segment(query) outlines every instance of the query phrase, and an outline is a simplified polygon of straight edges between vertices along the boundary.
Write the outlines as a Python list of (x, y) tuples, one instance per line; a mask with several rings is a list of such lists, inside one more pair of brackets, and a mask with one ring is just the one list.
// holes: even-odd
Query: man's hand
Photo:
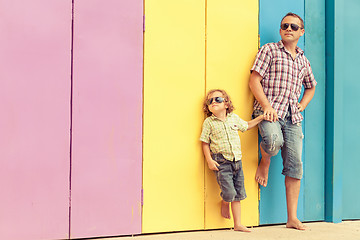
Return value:
[(209, 169), (214, 171), (218, 171), (220, 170), (216, 167), (220, 166), (217, 162), (213, 160), (209, 160), (208, 163), (207, 161)]
[(278, 121), (278, 116), (276, 111), (270, 106), (264, 109), (264, 119), (271, 122), (275, 122)]
[(306, 107), (307, 106), (303, 106), (300, 102), (299, 104), (298, 102), (297, 107), (299, 111), (300, 112), (304, 111)]

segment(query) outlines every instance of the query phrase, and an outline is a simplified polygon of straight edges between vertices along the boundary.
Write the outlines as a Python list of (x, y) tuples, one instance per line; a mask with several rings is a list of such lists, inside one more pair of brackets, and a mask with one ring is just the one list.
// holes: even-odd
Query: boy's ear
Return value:
[(225, 108), (228, 109), (229, 107), (228, 102), (225, 102)]

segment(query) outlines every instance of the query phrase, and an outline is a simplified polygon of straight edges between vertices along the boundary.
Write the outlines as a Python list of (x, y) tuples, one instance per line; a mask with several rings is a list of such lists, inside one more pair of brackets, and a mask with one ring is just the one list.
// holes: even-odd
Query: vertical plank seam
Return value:
[[(206, 96), (207, 86), (207, 0), (205, 0), (205, 17), (204, 21), (205, 27), (205, 37), (204, 42), (205, 46), (204, 47), (205, 49), (204, 54), (205, 52), (204, 61), (204, 96)], [(206, 228), (206, 170), (205, 172), (206, 165), (204, 160), (203, 168), (203, 172), (204, 180), (203, 178), (204, 184), (204, 207), (203, 205), (204, 211), (204, 219), (203, 226), (205, 230)]]
[(142, 181), (141, 190), (141, 215), (140, 228), (140, 232), (143, 233), (143, 219), (144, 211), (143, 213), (144, 207), (144, 128), (145, 118), (144, 120), (145, 114), (145, 26), (145, 0), (143, 0), (143, 10), (142, 8), (143, 16), (143, 31), (142, 35), (143, 39), (143, 54), (142, 58), (143, 62), (142, 71), (143, 69), (142, 76), (142, 131), (142, 166), (141, 173), (142, 171), (141, 179), (142, 177), (141, 183)]
[(72, 7), (71, 24), (71, 60), (70, 79), (71, 83), (70, 90), (70, 144), (70, 148), (69, 157), (70, 161), (69, 178), (69, 220), (68, 237), (70, 240), (71, 236), (71, 203), (72, 191), (71, 193), (72, 187), (72, 136), (73, 130), (72, 132), (73, 122), (73, 62), (74, 64), (73, 59), (74, 55), (73, 51), (74, 43), (74, 0), (72, 0), (72, 4), (71, 9)]

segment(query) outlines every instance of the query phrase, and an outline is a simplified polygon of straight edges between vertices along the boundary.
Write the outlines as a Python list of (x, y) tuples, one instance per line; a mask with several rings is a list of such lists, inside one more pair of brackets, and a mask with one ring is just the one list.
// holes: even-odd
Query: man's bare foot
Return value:
[(222, 217), (227, 218), (225, 219), (230, 219), (230, 216), (229, 203), (222, 200), (221, 205), (221, 213)]
[(250, 232), (251, 232), (251, 229), (247, 228), (248, 227), (241, 225), (237, 225), (239, 226), (234, 226), (234, 231)]
[(296, 220), (288, 221), (286, 225), (287, 228), (293, 228), (299, 230), (306, 230), (307, 228), (306, 226), (302, 224), (302, 222), (297, 219)]
[(268, 176), (270, 164), (270, 160), (261, 159), (261, 161), (257, 169), (256, 173), (255, 178), (258, 183), (264, 187), (266, 187), (267, 186)]

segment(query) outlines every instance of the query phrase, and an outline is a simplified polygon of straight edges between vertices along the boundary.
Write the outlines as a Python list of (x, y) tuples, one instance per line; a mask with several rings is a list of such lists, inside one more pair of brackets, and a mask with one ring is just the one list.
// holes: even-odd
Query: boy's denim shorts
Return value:
[(220, 186), (222, 199), (226, 202), (230, 202), (243, 200), (247, 197), (246, 195), (244, 183), (244, 176), (242, 166), (242, 161), (230, 161), (225, 159), (222, 154), (212, 154), (212, 158), (221, 166), (218, 167), (219, 171), (215, 171), (217, 181)]
[[(285, 118), (275, 122), (263, 121), (259, 124), (259, 131), (262, 138), (260, 145), (264, 151), (272, 156), (278, 155), (280, 148), (283, 161), (283, 169), (282, 173), (283, 175), (297, 179), (301, 179), (303, 174), (302, 161), (302, 147), (304, 135), (303, 135), (301, 123), (293, 124), (291, 120), (291, 115), (288, 113)], [(252, 117), (255, 118), (264, 113), (259, 110), (255, 110)]]

